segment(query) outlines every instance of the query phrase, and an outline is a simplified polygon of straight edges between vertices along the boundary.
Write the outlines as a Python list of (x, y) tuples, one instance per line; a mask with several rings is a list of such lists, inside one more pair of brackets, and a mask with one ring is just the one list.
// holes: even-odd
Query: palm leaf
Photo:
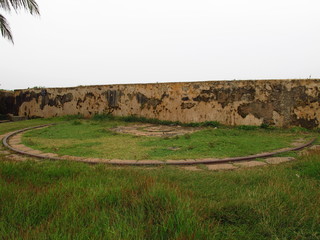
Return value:
[(24, 9), (28, 10), (31, 14), (39, 14), (39, 9), (37, 3), (36, 4), (35, 0), (0, 0), (0, 8), (5, 9), (3, 10), (10, 12), (12, 8), (13, 9), (17, 11), (17, 10)]
[[(5, 11), (10, 12), (13, 8), (16, 12), (17, 11), (21, 9), (24, 9), (30, 12), (30, 14), (39, 14), (39, 9), (37, 3), (33, 0), (0, 0), (0, 9), (2, 9)], [(13, 44), (13, 40), (10, 28), (8, 23), (5, 17), (1, 15), (0, 16), (0, 27), (1, 33), (3, 37), (8, 38)]]
[(10, 11), (11, 7), (9, 6), (11, 6), (9, 1), (5, 0), (0, 0), (0, 8), (4, 9), (6, 11)]
[(0, 27), (1, 33), (3, 37), (8, 38), (13, 44), (13, 39), (10, 28), (7, 21), (5, 17), (3, 17), (0, 13)]
[(18, 10), (24, 8), (22, 9), (30, 10), (28, 11), (32, 14), (39, 14), (39, 9), (37, 3), (36, 4), (35, 0), (0, 0), (0, 1), (4, 2), (8, 2), (3, 5), (9, 5), (9, 1), (13, 9)]

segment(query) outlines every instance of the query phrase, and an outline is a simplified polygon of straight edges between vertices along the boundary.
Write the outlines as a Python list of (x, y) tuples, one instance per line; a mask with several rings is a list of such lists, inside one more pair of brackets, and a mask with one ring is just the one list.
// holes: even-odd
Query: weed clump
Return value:
[(217, 121), (207, 121), (203, 122), (199, 122), (185, 123), (183, 123), (179, 124), (186, 127), (211, 127), (215, 128), (221, 126), (221, 125), (222, 124)]
[(266, 123), (262, 123), (260, 126), (261, 129), (271, 130), (275, 130), (277, 128), (274, 126), (272, 126)]
[(177, 121), (173, 122), (174, 121), (158, 120), (160, 119), (150, 118), (140, 117), (133, 115), (129, 116), (121, 117), (119, 119), (126, 122), (136, 122), (149, 123), (153, 124), (168, 125), (174, 126), (176, 125), (180, 125), (181, 123)]
[(303, 132), (308, 132), (309, 130), (305, 128), (296, 126), (297, 127), (294, 127), (290, 128), (290, 131), (294, 133)]
[(248, 131), (253, 130), (257, 130), (258, 128), (258, 126), (248, 125), (240, 125), (236, 127), (237, 129), (242, 130), (250, 130)]
[(82, 123), (78, 120), (74, 120), (72, 123), (72, 125), (81, 125)]
[(99, 121), (103, 121), (114, 120), (115, 117), (113, 115), (109, 114), (95, 114), (92, 118), (92, 120)]
[(62, 117), (62, 120), (71, 121), (71, 120), (84, 119), (84, 116), (81, 114), (77, 114), (75, 115), (67, 115)]

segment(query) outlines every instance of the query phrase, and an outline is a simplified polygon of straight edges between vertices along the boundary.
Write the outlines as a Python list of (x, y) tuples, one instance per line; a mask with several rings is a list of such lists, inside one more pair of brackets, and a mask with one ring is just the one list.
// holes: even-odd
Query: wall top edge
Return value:
[[(136, 83), (116, 84), (95, 85), (82, 85), (71, 87), (47, 87), (49, 88), (44, 87), (43, 89), (68, 89), (73, 90), (71, 89), (85, 88), (89, 87), (91, 88), (95, 87), (114, 86), (129, 86), (138, 85), (136, 86), (143, 85), (156, 85), (177, 84), (199, 84), (216, 83), (220, 83), (220, 84), (233, 82), (242, 83), (251, 82), (249, 83), (256, 82), (272, 82), (276, 81), (283, 82), (291, 82), (306, 81), (315, 82), (319, 81), (319, 85), (320, 83), (320, 79), (316, 78), (317, 79), (312, 79), (306, 78), (308, 79), (259, 79), (253, 80), (255, 79), (245, 80), (215, 80), (197, 81), (167, 82), (146, 83)], [(40, 89), (29, 88), (27, 89), (15, 89), (14, 91), (23, 91), (34, 90), (38, 90)], [(7, 92), (7, 90), (5, 90), (2, 92)], [(8, 92), (12, 92), (13, 91), (8, 91)]]

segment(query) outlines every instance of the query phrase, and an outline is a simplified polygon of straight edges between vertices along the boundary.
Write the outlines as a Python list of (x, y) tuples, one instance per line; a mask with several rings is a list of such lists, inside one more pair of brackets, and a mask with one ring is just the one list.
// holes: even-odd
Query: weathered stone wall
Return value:
[(118, 116), (134, 115), (165, 120), (189, 122), (217, 121), (229, 125), (259, 125), (263, 123), (278, 126), (289, 126), (293, 125), (311, 128), (319, 127), (320, 117), (320, 79), (307, 79), (305, 80), (278, 80), (234, 81), (189, 82), (173, 83), (104, 85), (100, 86), (83, 86), (71, 88), (58, 88), (18, 90), (14, 91), (15, 99), (14, 112), (20, 116), (35, 117), (49, 117), (73, 114), (81, 114), (88, 116), (98, 113), (108, 112)]
[(9, 113), (12, 113), (12, 111), (14, 108), (14, 93), (11, 91), (0, 91), (0, 115), (5, 115)]

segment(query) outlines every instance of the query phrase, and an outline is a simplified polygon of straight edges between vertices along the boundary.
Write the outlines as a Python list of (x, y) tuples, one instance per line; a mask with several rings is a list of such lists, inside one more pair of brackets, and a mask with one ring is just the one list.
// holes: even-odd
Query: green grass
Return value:
[(202, 158), (215, 157), (221, 158), (226, 157), (244, 156), (273, 150), (289, 146), (294, 139), (301, 138), (309, 138), (315, 135), (314, 133), (294, 132), (287, 130), (274, 129), (270, 130), (251, 126), (231, 128), (223, 127), (216, 128), (206, 127), (197, 132), (177, 137), (167, 138), (136, 136), (132, 135), (115, 133), (108, 129), (121, 125), (127, 125), (131, 123), (117, 119), (102, 118), (93, 120), (73, 119), (51, 127), (43, 129), (32, 130), (24, 134), (23, 143), (33, 148), (46, 152), (53, 152), (63, 155), (71, 155), (87, 157), (93, 157), (113, 159), (133, 159), (138, 160), (147, 159), (156, 160)]
[(301, 158), (298, 162), (276, 166), (228, 172), (190, 172), (168, 167), (155, 169), (129, 168), (117, 169), (102, 165), (90, 165), (60, 161), (26, 162), (0, 162), (0, 239), (7, 239), (255, 239), (320, 239), (320, 163), (319, 154), (314, 156)]
[[(35, 120), (30, 120), (15, 122), (2, 123), (0, 127), (0, 135), (17, 130), (28, 127), (40, 125), (48, 123), (50, 123), (54, 120), (40, 119), (33, 119)], [(55, 120), (53, 121), (58, 121), (56, 120)]]
[[(275, 166), (219, 172), (213, 172), (206, 170), (195, 172), (182, 170), (175, 167), (149, 168), (127, 167), (113, 167), (106, 165), (93, 165), (64, 161), (31, 161), (19, 162), (7, 161), (4, 155), (0, 153), (0, 239), (151, 239), (242, 239), (263, 240), (276, 239), (287, 240), (291, 239), (312, 240), (320, 239), (320, 151), (314, 151), (311, 155), (300, 157), (296, 161)], [(95, 140), (100, 138), (99, 131), (92, 133), (88, 130), (81, 133), (82, 137)], [(38, 119), (16, 123), (15, 127), (38, 124)], [(69, 134), (65, 133), (65, 139), (70, 140), (71, 133), (78, 133), (75, 127)], [(73, 124), (76, 119), (68, 123), (72, 126), (81, 126), (87, 123)], [(0, 124), (0, 131), (6, 132), (6, 124)], [(99, 129), (99, 125), (92, 125)]]

